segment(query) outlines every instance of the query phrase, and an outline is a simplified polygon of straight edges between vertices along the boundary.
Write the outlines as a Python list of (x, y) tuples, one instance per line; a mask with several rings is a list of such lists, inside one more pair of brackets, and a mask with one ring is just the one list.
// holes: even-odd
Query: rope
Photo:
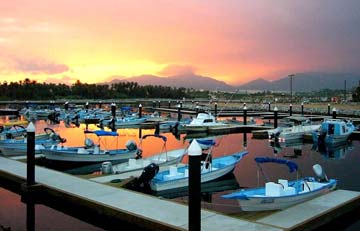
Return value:
[(235, 94), (238, 93), (239, 89), (237, 89), (230, 97), (225, 103), (224, 107), (221, 109), (217, 115), (219, 116), (225, 107), (232, 99)]

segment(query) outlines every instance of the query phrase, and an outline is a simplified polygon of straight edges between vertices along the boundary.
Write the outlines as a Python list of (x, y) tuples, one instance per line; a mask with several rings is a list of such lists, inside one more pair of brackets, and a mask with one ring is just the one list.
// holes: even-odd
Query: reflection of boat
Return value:
[(294, 155), (284, 155), (284, 157), (296, 158), (299, 156), (301, 156), (302, 151), (303, 141), (299, 142), (299, 140), (292, 140), (296, 142), (292, 142), (288, 141), (282, 142), (278, 142), (271, 140), (270, 142), (270, 146), (273, 147), (274, 151), (274, 154), (277, 154), (281, 152), (283, 148), (293, 148), (294, 150)]
[(209, 113), (199, 113), (196, 118), (195, 118), (188, 124), (183, 125), (182, 128), (187, 132), (204, 132), (208, 131), (209, 128), (222, 127), (230, 126), (227, 124), (222, 122), (216, 121), (216, 118), (212, 115)]
[[(265, 187), (246, 189), (244, 189), (222, 196), (223, 198), (237, 200), (240, 206), (243, 211), (255, 211), (272, 210), (283, 209), (296, 204), (304, 202), (335, 189), (337, 180), (327, 178), (320, 165), (314, 165), (313, 167), (318, 179), (311, 177), (307, 177), (290, 181), (283, 179), (279, 179), (278, 182), (266, 182)], [(290, 172), (298, 172), (298, 167), (295, 162), (284, 159), (265, 157), (259, 157), (255, 158), (261, 172), (263, 173), (259, 163), (273, 163), (284, 164), (288, 166)]]
[[(126, 149), (111, 149), (105, 146), (100, 148), (101, 137), (109, 136), (118, 138), (118, 133), (101, 130), (97, 130), (95, 131), (85, 131), (85, 134), (94, 134), (99, 137), (99, 145), (94, 145), (93, 141), (89, 139), (85, 139), (86, 146), (76, 147), (59, 146), (54, 146), (46, 148), (43, 152), (47, 160), (62, 162), (91, 163), (95, 163), (108, 161), (113, 162), (120, 162), (127, 161), (129, 158), (134, 157), (138, 150), (136, 145), (134, 141), (130, 140), (126, 143)], [(117, 139), (116, 142), (117, 145)]]
[(120, 174), (126, 172), (135, 171), (140, 170), (152, 163), (154, 163), (160, 166), (164, 165), (168, 165), (175, 164), (181, 161), (182, 158), (186, 152), (187, 149), (183, 148), (169, 151), (166, 150), (166, 143), (167, 139), (165, 136), (159, 135), (146, 135), (142, 137), (139, 146), (146, 138), (150, 137), (154, 137), (162, 139), (164, 142), (162, 152), (159, 153), (146, 158), (132, 158), (128, 160), (128, 162), (123, 163), (115, 165), (112, 166), (112, 172), (116, 174)]
[[(189, 165), (179, 167), (175, 166), (170, 166), (169, 170), (159, 171), (155, 176), (150, 182), (151, 190), (158, 191), (171, 190), (171, 189), (187, 187), (189, 178)], [(214, 180), (219, 178), (233, 171), (236, 165), (249, 151), (243, 151), (234, 154), (220, 157), (212, 159), (211, 163), (204, 162), (201, 167), (201, 181), (202, 183)]]
[(325, 144), (326, 145), (335, 145), (338, 143), (346, 141), (354, 130), (355, 130), (355, 127), (351, 121), (349, 121), (338, 119), (326, 119), (321, 125), (320, 131), (318, 132), (314, 132), (313, 135), (313, 142), (316, 144), (321, 145)]
[(339, 145), (334, 146), (334, 145), (327, 147), (326, 145), (318, 146), (315, 144), (314, 143), (313, 149), (315, 149), (319, 152), (325, 157), (329, 159), (334, 159), (336, 160), (345, 158), (346, 154), (353, 150), (353, 148), (352, 143), (346, 142), (347, 141), (340, 143), (339, 144)]

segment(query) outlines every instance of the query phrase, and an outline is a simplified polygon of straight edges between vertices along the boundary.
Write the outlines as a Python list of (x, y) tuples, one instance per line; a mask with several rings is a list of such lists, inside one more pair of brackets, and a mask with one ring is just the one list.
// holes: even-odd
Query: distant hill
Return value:
[(206, 77), (198, 75), (188, 74), (190, 75), (181, 75), (166, 77), (160, 77), (152, 75), (144, 75), (117, 79), (116, 77), (109, 82), (113, 83), (125, 81), (132, 82), (136, 82), (141, 85), (160, 85), (164, 86), (177, 87), (177, 88), (181, 87), (198, 89), (213, 90), (217, 89), (220, 90), (232, 90), (235, 88), (222, 81), (216, 80), (210, 77)]
[[(232, 91), (236, 89), (242, 90), (277, 91), (290, 91), (290, 80), (288, 76), (282, 78), (274, 81), (270, 81), (260, 78), (239, 86), (231, 86), (222, 81), (219, 81), (212, 78), (193, 74), (188, 74), (186, 75), (181, 75), (166, 77), (161, 77), (153, 75), (145, 75), (130, 77), (116, 76), (110, 77), (111, 81), (103, 84), (108, 84), (126, 81), (131, 82), (136, 82), (141, 85), (158, 85), (174, 87), (181, 87), (197, 89), (214, 90)], [(296, 92), (316, 91), (324, 89), (344, 89), (345, 79), (346, 81), (346, 88), (350, 89), (359, 85), (360, 81), (360, 74), (342, 73), (334, 73), (308, 72), (306, 73), (297, 73), (293, 78), (293, 91)]]
[[(310, 91), (315, 91), (323, 89), (345, 89), (345, 79), (346, 81), (346, 88), (350, 89), (359, 85), (360, 78), (360, 74), (334, 73), (319, 73), (300, 73), (296, 74), (293, 78), (292, 88), (294, 92), (297, 91), (303, 92)], [(236, 87), (239, 89), (242, 90), (257, 90), (290, 91), (290, 80), (288, 76), (275, 81), (268, 81), (260, 78), (245, 84)]]

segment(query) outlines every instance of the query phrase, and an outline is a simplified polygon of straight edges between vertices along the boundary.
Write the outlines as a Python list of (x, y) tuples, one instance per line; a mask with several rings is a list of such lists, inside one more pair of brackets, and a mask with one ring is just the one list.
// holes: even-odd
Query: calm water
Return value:
[[(312, 166), (317, 163), (322, 165), (328, 177), (339, 179), (338, 188), (342, 189), (360, 191), (360, 157), (360, 146), (359, 141), (354, 141), (349, 145), (341, 147), (335, 150), (331, 150), (327, 153), (318, 153), (310, 144), (298, 145), (291, 147), (272, 147), (268, 141), (253, 139), (251, 134), (247, 134), (244, 140), (244, 134), (232, 134), (215, 137), (217, 145), (212, 152), (214, 157), (233, 153), (246, 148), (250, 153), (237, 165), (233, 175), (221, 180), (207, 184), (203, 188), (203, 198), (202, 207), (231, 215), (235, 215), (241, 212), (235, 203), (221, 198), (221, 195), (243, 187), (254, 187), (258, 185), (257, 168), (253, 158), (257, 156), (272, 156), (289, 158), (297, 163), (303, 176), (313, 175)], [(36, 224), (37, 230), (61, 230), (77, 230), (102, 230), (61, 213), (40, 205), (36, 205)], [(0, 226), (10, 227), (14, 230), (24, 230), (26, 217), (25, 205), (21, 203), (19, 196), (0, 188)], [(44, 121), (38, 121), (36, 125), (37, 132), (42, 132), (45, 127), (51, 127), (67, 140), (66, 145), (72, 146), (83, 145), (85, 126), (66, 128), (63, 124), (55, 125), (48, 124)], [(140, 144), (139, 134), (154, 134), (154, 129), (119, 129), (120, 139), (116, 145), (110, 138), (103, 142), (112, 147), (124, 147), (126, 142), (130, 139)], [(269, 178), (275, 180), (282, 177), (289, 178), (296, 178), (295, 174), (289, 175), (286, 166), (270, 165), (263, 167)], [(143, 150), (143, 157), (162, 151), (163, 143), (160, 139), (144, 140), (140, 145)], [(163, 133), (168, 139), (166, 146), (168, 150), (187, 146), (188, 142), (185, 135), (176, 138), (172, 133)], [(177, 190), (177, 194), (160, 195), (182, 203), (187, 202), (187, 194)], [(358, 221), (350, 226), (345, 230), (360, 230), (360, 215)], [(260, 184), (264, 184), (264, 180), (260, 178)], [(97, 129), (94, 125), (88, 129)], [(48, 223), (49, 219), (55, 222)]]

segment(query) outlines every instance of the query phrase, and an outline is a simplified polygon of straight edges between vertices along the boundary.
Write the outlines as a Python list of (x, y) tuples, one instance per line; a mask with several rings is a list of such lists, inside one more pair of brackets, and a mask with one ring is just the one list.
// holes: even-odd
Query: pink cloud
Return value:
[(22, 72), (34, 74), (48, 74), (52, 75), (53, 74), (57, 74), (69, 71), (69, 67), (68, 66), (63, 64), (59, 64), (49, 61), (37, 59), (27, 59), (18, 58), (14, 59), (14, 66), (15, 70)]

